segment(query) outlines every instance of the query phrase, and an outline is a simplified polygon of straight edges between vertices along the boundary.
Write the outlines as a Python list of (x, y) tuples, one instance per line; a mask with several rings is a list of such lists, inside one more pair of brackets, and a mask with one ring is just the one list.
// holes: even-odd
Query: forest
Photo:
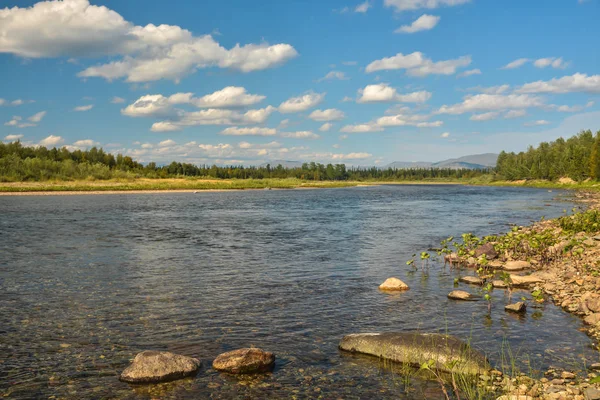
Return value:
[(588, 179), (599, 180), (600, 176), (600, 130), (594, 135), (591, 130), (586, 130), (568, 139), (560, 138), (551, 142), (542, 142), (536, 147), (530, 146), (525, 152), (515, 153), (500, 152), (495, 173), (501, 178), (507, 180), (545, 180), (554, 181), (564, 177), (580, 182)]
[(485, 170), (438, 168), (397, 169), (372, 167), (348, 167), (344, 164), (303, 163), (301, 167), (285, 168), (281, 165), (247, 166), (239, 165), (223, 166), (174, 162), (167, 165), (159, 165), (154, 162), (142, 164), (123, 154), (114, 155), (96, 147), (86, 150), (69, 150), (65, 148), (27, 147), (18, 142), (0, 143), (0, 182), (96, 180), (149, 178), (153, 179), (187, 177), (234, 179), (292, 178), (314, 181), (362, 181), (366, 180), (401, 181), (436, 180), (457, 181), (478, 178), (486, 181), (509, 180), (543, 180), (554, 181), (560, 178), (567, 177), (579, 182), (589, 179), (600, 180), (600, 130), (594, 135), (590, 129), (567, 139), (560, 138), (554, 141), (541, 143), (536, 147), (530, 146), (527, 151), (518, 153), (501, 151), (496, 168)]
[(451, 180), (470, 179), (485, 175), (488, 171), (480, 170), (441, 168), (401, 169), (392, 169), (348, 167), (344, 164), (325, 164), (310, 162), (296, 168), (285, 168), (280, 165), (275, 166), (267, 165), (258, 167), (237, 165), (226, 166), (208, 165), (195, 165), (187, 163), (173, 162), (167, 165), (159, 165), (154, 162), (143, 165), (128, 156), (110, 154), (96, 147), (84, 151), (80, 150), (70, 151), (65, 148), (25, 147), (19, 141), (10, 143), (0, 143), (0, 181), (7, 182), (62, 180), (90, 180), (191, 177), (206, 177), (224, 179), (244, 179), (293, 178), (318, 181), (371, 180)]

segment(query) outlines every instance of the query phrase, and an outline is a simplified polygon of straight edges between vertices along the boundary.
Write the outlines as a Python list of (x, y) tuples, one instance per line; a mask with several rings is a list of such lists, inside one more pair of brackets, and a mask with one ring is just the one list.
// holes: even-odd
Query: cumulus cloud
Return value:
[(84, 139), (86, 140), (79, 140), (73, 143), (73, 146), (77, 147), (86, 148), (87, 148), (100, 145), (99, 144), (99, 143), (93, 140), (89, 139)]
[(355, 7), (354, 11), (357, 13), (366, 13), (371, 6), (371, 4), (369, 0), (366, 1), (362, 3), (361, 3)]
[(276, 129), (263, 127), (229, 127), (220, 132), (221, 135), (243, 136), (247, 135), (252, 136), (272, 136), (277, 134)]
[(422, 9), (434, 9), (445, 6), (455, 6), (464, 4), (469, 2), (471, 0), (384, 0), (384, 6), (393, 8), (397, 12), (401, 12), (406, 11)]
[(479, 95), (466, 96), (463, 102), (452, 105), (444, 105), (436, 112), (440, 114), (461, 114), (469, 112), (493, 111), (511, 109), (523, 109), (531, 107), (540, 107), (544, 105), (542, 97), (522, 94), (499, 95), (493, 94), (477, 94)]
[(544, 58), (538, 59), (533, 62), (534, 66), (538, 68), (545, 68), (549, 66), (556, 69), (565, 69), (568, 65), (567, 61), (566, 63), (562, 58), (549, 57), (551, 58)]
[(317, 139), (321, 137), (317, 134), (316, 134), (311, 131), (297, 131), (295, 132), (283, 132), (279, 135), (282, 137), (288, 138), (303, 139)]
[(378, 132), (383, 131), (382, 127), (373, 123), (367, 123), (365, 124), (347, 125), (341, 128), (339, 132), (350, 133), (363, 133)]
[(330, 80), (345, 80), (349, 79), (345, 74), (344, 72), (338, 71), (331, 71), (328, 73), (323, 77), (317, 80), (317, 82), (320, 82)]
[(88, 111), (92, 109), (94, 105), (86, 105), (84, 106), (78, 106), (73, 109), (73, 111), (79, 112), (83, 112)]
[(341, 110), (335, 109), (326, 109), (324, 110), (314, 110), (309, 116), (309, 118), (315, 121), (329, 121), (340, 120), (345, 118), (345, 114)]
[(546, 125), (550, 124), (550, 122), (545, 120), (535, 120), (537, 121), (532, 121), (524, 123), (524, 126), (539, 126)]
[(482, 74), (481, 70), (479, 69), (471, 69), (473, 70), (468, 70), (461, 73), (457, 75), (457, 78), (462, 78), (474, 75), (478, 75)]
[(430, 30), (434, 28), (438, 23), (442, 17), (425, 14), (423, 14), (409, 25), (402, 26), (394, 31), (396, 33), (414, 33), (426, 30)]
[(518, 68), (522, 66), (526, 63), (530, 61), (530, 59), (526, 58), (519, 58), (509, 63), (500, 69), (513, 69)]
[(476, 121), (487, 121), (492, 120), (497, 118), (501, 114), (498, 112), (486, 112), (488, 113), (476, 114), (472, 115), (469, 120)]
[(384, 70), (396, 70), (405, 69), (408, 76), (422, 77), (433, 74), (442, 75), (450, 75), (455, 74), (458, 68), (465, 67), (471, 63), (471, 56), (463, 56), (456, 59), (435, 62), (425, 56), (420, 52), (415, 52), (406, 55), (399, 53), (394, 56), (373, 61), (364, 69), (368, 73)]
[(111, 103), (116, 104), (120, 104), (125, 102), (125, 99), (120, 97), (119, 97), (116, 96), (111, 99)]
[(246, 93), (246, 88), (230, 86), (215, 92), (196, 99), (190, 97), (189, 101), (197, 107), (216, 108), (237, 107), (253, 105), (259, 103), (267, 97), (265, 96)]
[(39, 123), (43, 119), (47, 112), (46, 111), (42, 111), (33, 115), (28, 118), (29, 121), (35, 123)]
[(538, 81), (526, 84), (517, 89), (516, 92), (521, 93), (563, 93), (582, 92), (596, 94), (600, 93), (600, 75), (595, 75), (589, 76), (585, 74), (577, 73), (570, 76), (565, 76), (561, 78), (555, 78), (548, 81)]
[(278, 109), (280, 113), (293, 113), (305, 111), (316, 106), (322, 102), (325, 96), (325, 93), (318, 93), (310, 92), (306, 94), (301, 96), (291, 98), (281, 103)]
[(44, 139), (39, 142), (39, 145), (46, 147), (55, 146), (60, 144), (64, 142), (64, 139), (60, 136), (50, 135)]
[(509, 90), (510, 89), (510, 85), (506, 84), (502, 85), (487, 87), (483, 87), (479, 86), (470, 88), (467, 90), (472, 91), (479, 92), (487, 94), (501, 94)]
[(505, 113), (503, 117), (503, 118), (508, 119), (519, 118), (524, 116), (527, 114), (525, 110), (521, 109), (522, 110), (510, 110)]
[(11, 141), (16, 141), (21, 139), (25, 135), (19, 134), (10, 134), (6, 136), (5, 135), (4, 140)]
[(448, 138), (450, 135), (450, 133), (449, 132), (445, 132), (441, 134), (440, 137), (444, 138)]
[(41, 111), (27, 118), (29, 122), (25, 122), (21, 116), (13, 116), (12, 119), (4, 124), (6, 126), (10, 126), (20, 128), (35, 127), (43, 118), (46, 114), (46, 111)]
[(128, 82), (140, 82), (164, 79), (178, 80), (197, 69), (215, 66), (247, 72), (269, 68), (279, 65), (297, 56), (297, 52), (291, 45), (282, 43), (273, 45), (265, 43), (258, 44), (236, 45), (230, 49), (223, 48), (211, 35), (195, 36), (189, 31), (173, 25), (155, 25), (137, 26), (126, 20), (118, 13), (104, 6), (91, 5), (88, 0), (53, 0), (37, 3), (31, 7), (16, 7), (0, 10), (0, 52), (31, 58), (58, 57), (88, 57), (121, 56), (120, 60), (88, 68), (78, 74), (82, 77), (101, 77), (108, 79), (126, 78)]
[(326, 132), (330, 130), (333, 126), (333, 124), (328, 122), (329, 123), (324, 123), (319, 129), (319, 131), (324, 132)]
[(360, 103), (387, 102), (402, 102), (421, 103), (425, 102), (431, 98), (431, 93), (426, 91), (421, 91), (405, 94), (399, 94), (395, 88), (389, 86), (388, 84), (383, 83), (381, 84), (376, 84), (368, 85), (363, 89), (359, 90), (359, 94), (361, 95), (357, 101)]

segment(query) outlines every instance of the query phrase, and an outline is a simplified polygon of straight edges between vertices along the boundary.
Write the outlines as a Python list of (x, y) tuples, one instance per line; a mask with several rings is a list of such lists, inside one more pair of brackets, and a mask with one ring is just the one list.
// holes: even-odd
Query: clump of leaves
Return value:
[(600, 210), (587, 210), (587, 211), (576, 213), (570, 216), (564, 216), (558, 219), (559, 226), (566, 232), (573, 233), (579, 232), (594, 233), (600, 232)]

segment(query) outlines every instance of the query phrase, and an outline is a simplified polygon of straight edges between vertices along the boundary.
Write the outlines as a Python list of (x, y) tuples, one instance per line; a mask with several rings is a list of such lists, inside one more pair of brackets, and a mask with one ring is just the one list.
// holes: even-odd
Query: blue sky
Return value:
[(111, 152), (128, 154), (141, 161), (252, 164), (281, 159), (381, 166), (394, 161), (433, 161), (465, 155), (504, 150), (518, 151), (542, 141), (571, 136), (582, 129), (600, 130), (600, 53), (598, 49), (600, 5), (597, 0), (555, 0), (537, 1), (431, 0), (315, 1), (210, 1), (173, 0), (165, 2), (102, 0), (0, 1), (0, 139), (7, 141), (18, 139), (27, 144), (84, 148), (99, 144)]

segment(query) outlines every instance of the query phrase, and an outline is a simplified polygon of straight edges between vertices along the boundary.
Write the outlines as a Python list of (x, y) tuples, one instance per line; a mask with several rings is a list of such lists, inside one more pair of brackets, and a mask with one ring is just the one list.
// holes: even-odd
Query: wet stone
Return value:
[(165, 382), (180, 379), (195, 374), (199, 369), (201, 364), (198, 359), (193, 358), (168, 352), (152, 351), (144, 351), (136, 355), (131, 365), (126, 368), (119, 377), (121, 381), (132, 383), (152, 383)]
[(273, 369), (275, 361), (275, 356), (272, 352), (267, 352), (257, 348), (242, 348), (219, 355), (213, 362), (212, 367), (219, 371), (235, 374), (249, 374), (267, 372)]
[(505, 306), (505, 310), (510, 312), (517, 313), (525, 313), (526, 311), (526, 304), (523, 302), (516, 302), (518, 303), (510, 304)]
[(473, 296), (469, 293), (465, 291), (458, 290), (454, 290), (456, 291), (453, 291), (448, 294), (448, 298), (456, 300), (472, 300)]
[(392, 278), (385, 279), (387, 280), (379, 286), (380, 291), (381, 290), (388, 291), (401, 291), (408, 290), (409, 286), (399, 279), (394, 277), (390, 277)]

